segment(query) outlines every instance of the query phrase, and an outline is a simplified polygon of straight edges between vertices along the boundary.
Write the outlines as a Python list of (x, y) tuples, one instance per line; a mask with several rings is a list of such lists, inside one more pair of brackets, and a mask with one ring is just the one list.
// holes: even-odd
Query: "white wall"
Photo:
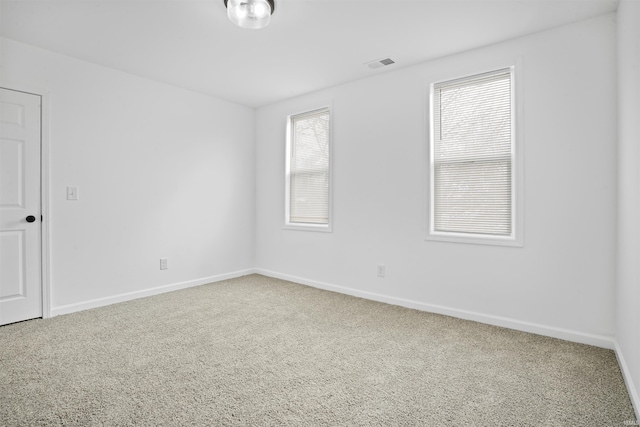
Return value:
[[(1, 39), (1, 78), (4, 85), (49, 93), (50, 102), (50, 142), (51, 288), (53, 313), (57, 314), (117, 300), (132, 293), (136, 295), (157, 287), (202, 281), (254, 267), (253, 247), (255, 216), (254, 110), (5, 39)], [(66, 201), (66, 186), (79, 186), (80, 201)], [(160, 257), (168, 258), (169, 270), (159, 271)]]
[(619, 174), (618, 215), (618, 249), (617, 320), (616, 337), (620, 361), (624, 366), (625, 378), (637, 412), (640, 413), (640, 401), (638, 395), (640, 388), (640, 204), (640, 2), (636, 0), (621, 0), (618, 10), (618, 112), (619, 117), (618, 138), (619, 150), (618, 154)]
[[(608, 347), (613, 346), (616, 231), (616, 27), (614, 14), (602, 17), (372, 77), (261, 108), (257, 112), (257, 218), (256, 263), (261, 272), (330, 289)], [(513, 63), (522, 58), (523, 127), (525, 154), (525, 245), (519, 248), (425, 241), (426, 155), (426, 121), (428, 83), (489, 70)], [(284, 156), (286, 115), (327, 101), (333, 102), (334, 159), (333, 234), (284, 230)], [(376, 278), (376, 264), (386, 264), (387, 278)]]

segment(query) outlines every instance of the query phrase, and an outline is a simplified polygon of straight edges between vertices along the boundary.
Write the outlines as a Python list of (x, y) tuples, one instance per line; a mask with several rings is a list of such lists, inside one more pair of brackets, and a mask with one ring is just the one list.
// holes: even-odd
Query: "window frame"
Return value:
[[(428, 125), (427, 140), (428, 148), (427, 152), (428, 178), (426, 206), (427, 210), (427, 219), (425, 240), (434, 241), (520, 247), (524, 247), (524, 229), (523, 225), (524, 211), (523, 195), (524, 185), (524, 173), (522, 123), (522, 100), (521, 77), (522, 71), (521, 60), (519, 59), (514, 63), (504, 66), (491, 67), (482, 71), (468, 73), (457, 77), (434, 80), (429, 83), (429, 90), (427, 114), (427, 121)], [(442, 231), (435, 230), (434, 208), (435, 198), (435, 148), (434, 107), (435, 85), (442, 83), (469, 79), (498, 72), (505, 69), (510, 69), (511, 87), (511, 228), (511, 234), (507, 236), (473, 233)]]
[[(288, 230), (323, 232), (332, 232), (333, 228), (333, 204), (332, 202), (333, 194), (333, 108), (332, 103), (328, 102), (326, 103), (316, 104), (298, 111), (294, 113), (287, 115), (286, 132), (285, 159), (285, 171), (284, 224), (283, 229)], [(321, 224), (294, 222), (290, 221), (291, 169), (291, 153), (293, 140), (292, 129), (292, 122), (295, 117), (314, 113), (325, 109), (329, 115), (328, 148), (328, 178), (329, 182), (328, 195), (328, 224)]]

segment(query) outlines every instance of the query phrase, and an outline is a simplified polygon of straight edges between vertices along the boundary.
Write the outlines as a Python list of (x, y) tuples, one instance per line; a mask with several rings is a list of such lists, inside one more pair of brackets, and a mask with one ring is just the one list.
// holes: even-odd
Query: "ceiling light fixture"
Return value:
[(250, 29), (258, 29), (266, 27), (270, 23), (270, 18), (274, 11), (275, 7), (275, 0), (223, 0), (227, 10), (228, 18), (235, 24), (240, 27)]

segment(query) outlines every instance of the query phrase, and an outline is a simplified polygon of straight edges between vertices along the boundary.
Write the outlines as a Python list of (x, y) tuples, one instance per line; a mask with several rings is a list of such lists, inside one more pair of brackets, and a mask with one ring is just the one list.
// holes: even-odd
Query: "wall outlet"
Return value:
[(386, 272), (386, 268), (385, 265), (378, 265), (377, 268), (377, 276), (380, 277), (385, 277)]
[(67, 200), (78, 200), (78, 187), (74, 186), (68, 186), (67, 189)]
[(167, 258), (161, 258), (160, 261), (160, 270), (164, 270), (168, 269)]

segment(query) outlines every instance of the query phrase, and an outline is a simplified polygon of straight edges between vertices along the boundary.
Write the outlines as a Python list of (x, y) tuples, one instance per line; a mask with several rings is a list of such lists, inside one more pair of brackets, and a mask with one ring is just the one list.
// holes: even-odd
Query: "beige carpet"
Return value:
[(255, 275), (45, 320), (37, 320), (0, 327), (0, 426), (70, 425), (265, 426), (622, 426), (636, 420), (613, 351), (606, 350), (364, 300)]

